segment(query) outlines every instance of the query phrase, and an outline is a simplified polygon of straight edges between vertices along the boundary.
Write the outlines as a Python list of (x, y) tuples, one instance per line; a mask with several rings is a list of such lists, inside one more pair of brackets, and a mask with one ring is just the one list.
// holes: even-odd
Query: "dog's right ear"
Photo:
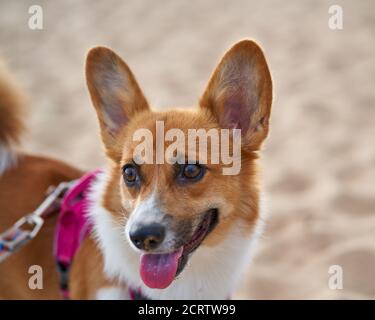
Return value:
[(110, 49), (105, 47), (95, 47), (89, 51), (86, 61), (86, 80), (92, 101), (97, 113), (101, 130), (102, 137), (108, 156), (116, 161), (120, 161), (122, 150), (121, 141), (119, 141), (119, 135), (126, 124), (133, 114), (149, 109), (148, 104), (130, 69), (122, 59)]

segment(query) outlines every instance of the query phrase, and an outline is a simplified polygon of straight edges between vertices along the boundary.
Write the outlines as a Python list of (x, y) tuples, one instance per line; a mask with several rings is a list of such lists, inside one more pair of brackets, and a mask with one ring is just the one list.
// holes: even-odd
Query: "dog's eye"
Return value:
[(187, 164), (183, 166), (182, 171), (182, 178), (186, 180), (198, 180), (202, 178), (204, 174), (204, 167), (203, 167), (198, 164)]
[(136, 166), (132, 164), (128, 164), (124, 166), (122, 170), (123, 176), (125, 183), (129, 186), (133, 186), (136, 184), (139, 179), (138, 178), (138, 170)]

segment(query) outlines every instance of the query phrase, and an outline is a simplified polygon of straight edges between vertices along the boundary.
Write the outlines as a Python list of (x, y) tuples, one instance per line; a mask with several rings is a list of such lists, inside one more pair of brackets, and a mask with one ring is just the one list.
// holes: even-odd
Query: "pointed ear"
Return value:
[(110, 49), (103, 47), (95, 47), (89, 51), (86, 61), (86, 79), (91, 98), (94, 106), (96, 110), (100, 125), (102, 138), (108, 155), (116, 161), (120, 159), (121, 155), (121, 147), (119, 139), (119, 134), (131, 117), (138, 112), (149, 109), (148, 104), (131, 71), (124, 61)]
[(242, 138), (242, 142), (245, 147), (252, 149), (258, 149), (263, 141), (267, 137), (272, 99), (272, 85), (270, 73), (265, 58), (261, 49), (255, 42), (248, 40), (244, 40), (234, 45), (224, 56), (214, 72), (200, 101), (201, 108), (209, 109), (217, 119), (221, 127), (231, 129), (241, 129)]

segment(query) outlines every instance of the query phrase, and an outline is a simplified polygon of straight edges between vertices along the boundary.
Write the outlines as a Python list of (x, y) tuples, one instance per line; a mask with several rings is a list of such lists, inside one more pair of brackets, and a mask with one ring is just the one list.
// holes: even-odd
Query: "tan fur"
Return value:
[(72, 266), (70, 275), (71, 279), (70, 284), (70, 299), (95, 299), (98, 289), (117, 285), (106, 278), (103, 272), (103, 260), (101, 252), (98, 249), (95, 241), (91, 237), (87, 237), (82, 244), (76, 254), (76, 256)]
[(25, 99), (19, 88), (15, 85), (14, 81), (0, 60), (0, 143), (5, 146), (9, 146), (12, 144), (19, 143), (22, 132), (24, 128), (22, 116)]

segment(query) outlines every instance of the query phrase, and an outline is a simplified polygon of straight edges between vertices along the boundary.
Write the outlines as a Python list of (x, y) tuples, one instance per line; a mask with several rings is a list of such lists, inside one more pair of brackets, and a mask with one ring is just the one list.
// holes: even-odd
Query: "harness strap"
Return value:
[(87, 215), (89, 204), (88, 194), (92, 183), (95, 179), (100, 170), (96, 170), (96, 171), (88, 173), (79, 179), (66, 193), (61, 203), (61, 209), (59, 215), (55, 234), (54, 247), (54, 254), (57, 265), (57, 269), (60, 275), (60, 289), (64, 298), (69, 299), (69, 270), (75, 255), (81, 243), (90, 232), (91, 230), (91, 225)]

